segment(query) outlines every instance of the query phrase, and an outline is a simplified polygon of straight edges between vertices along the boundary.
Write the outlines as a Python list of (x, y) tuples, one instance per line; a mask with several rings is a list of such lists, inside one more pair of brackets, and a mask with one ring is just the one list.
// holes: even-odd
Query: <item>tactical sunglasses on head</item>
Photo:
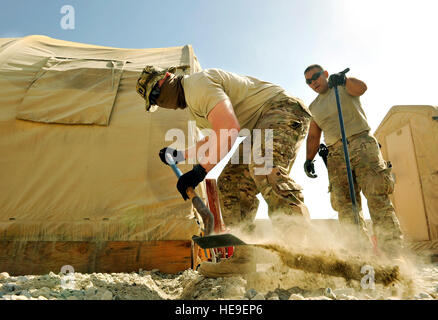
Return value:
[(320, 71), (314, 74), (311, 78), (307, 79), (306, 78), (306, 83), (309, 85), (314, 81), (318, 79), (324, 71), (322, 70), (320, 70)]
[(149, 94), (149, 99), (150, 105), (156, 105), (156, 101), (158, 98), (160, 94), (160, 88), (157, 82), (151, 91), (150, 96)]

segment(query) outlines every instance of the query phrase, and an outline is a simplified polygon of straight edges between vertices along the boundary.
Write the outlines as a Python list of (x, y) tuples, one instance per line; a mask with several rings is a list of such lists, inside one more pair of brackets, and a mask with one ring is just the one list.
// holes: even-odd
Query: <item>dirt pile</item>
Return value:
[(348, 281), (353, 280), (361, 281), (364, 277), (364, 273), (361, 271), (364, 266), (370, 266), (374, 272), (374, 279), (376, 283), (382, 283), (385, 285), (389, 285), (399, 280), (400, 280), (400, 268), (397, 266), (390, 266), (371, 264), (356, 257), (349, 257), (348, 261), (338, 257), (333, 253), (322, 253), (310, 255), (303, 253), (294, 253), (281, 246), (273, 244), (267, 244), (265, 245), (255, 245), (258, 247), (272, 251), (278, 254), (284, 264), (291, 268), (298, 269), (305, 271), (344, 278)]

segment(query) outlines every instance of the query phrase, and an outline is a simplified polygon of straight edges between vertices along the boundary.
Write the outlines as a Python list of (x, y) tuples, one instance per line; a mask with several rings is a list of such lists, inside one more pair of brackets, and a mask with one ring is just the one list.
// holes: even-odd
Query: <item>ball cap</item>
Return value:
[(147, 112), (153, 112), (159, 107), (156, 105), (151, 105), (149, 100), (149, 96), (156, 83), (160, 80), (165, 76), (166, 72), (174, 73), (177, 69), (175, 67), (163, 68), (147, 65), (143, 70), (137, 82), (136, 89), (137, 93), (145, 99), (145, 107)]

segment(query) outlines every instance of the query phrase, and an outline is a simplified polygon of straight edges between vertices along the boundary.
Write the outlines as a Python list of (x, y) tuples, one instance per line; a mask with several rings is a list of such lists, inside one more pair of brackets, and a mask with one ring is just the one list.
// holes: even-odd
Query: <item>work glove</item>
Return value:
[(324, 144), (320, 144), (318, 151), (318, 155), (322, 158), (327, 168), (327, 159), (329, 151), (326, 145)]
[(202, 182), (207, 174), (206, 170), (199, 164), (198, 164), (194, 166), (192, 170), (184, 174), (178, 179), (177, 186), (178, 191), (180, 192), (184, 200), (186, 200), (189, 198), (186, 192), (187, 188), (192, 187), (193, 189), (201, 182)]
[(318, 176), (315, 174), (314, 163), (313, 165), (313, 160), (306, 160), (304, 164), (304, 170), (307, 176), (311, 178), (315, 178)]
[(341, 72), (338, 73), (330, 75), (328, 82), (328, 87), (331, 88), (335, 86), (345, 86), (346, 82), (346, 77), (345, 73)]
[(175, 164), (185, 160), (183, 152), (169, 147), (165, 147), (159, 151), (159, 156), (161, 160), (164, 164), (169, 165), (169, 164), (166, 159), (166, 153), (170, 154)]

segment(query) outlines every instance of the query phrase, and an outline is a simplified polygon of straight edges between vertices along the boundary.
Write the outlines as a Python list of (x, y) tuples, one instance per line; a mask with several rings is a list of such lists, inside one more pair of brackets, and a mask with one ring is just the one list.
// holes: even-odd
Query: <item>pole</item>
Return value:
[[(357, 206), (357, 204), (354, 187), (353, 179), (350, 162), (345, 131), (343, 118), (339, 95), (337, 86), (334, 86), (335, 93), (338, 113), (341, 133), (344, 153), (345, 160), (346, 164), (348, 181), (349, 185), (350, 196), (352, 203), (355, 222), (360, 227), (359, 212)], [(341, 72), (346, 74), (350, 69), (348, 68)]]

